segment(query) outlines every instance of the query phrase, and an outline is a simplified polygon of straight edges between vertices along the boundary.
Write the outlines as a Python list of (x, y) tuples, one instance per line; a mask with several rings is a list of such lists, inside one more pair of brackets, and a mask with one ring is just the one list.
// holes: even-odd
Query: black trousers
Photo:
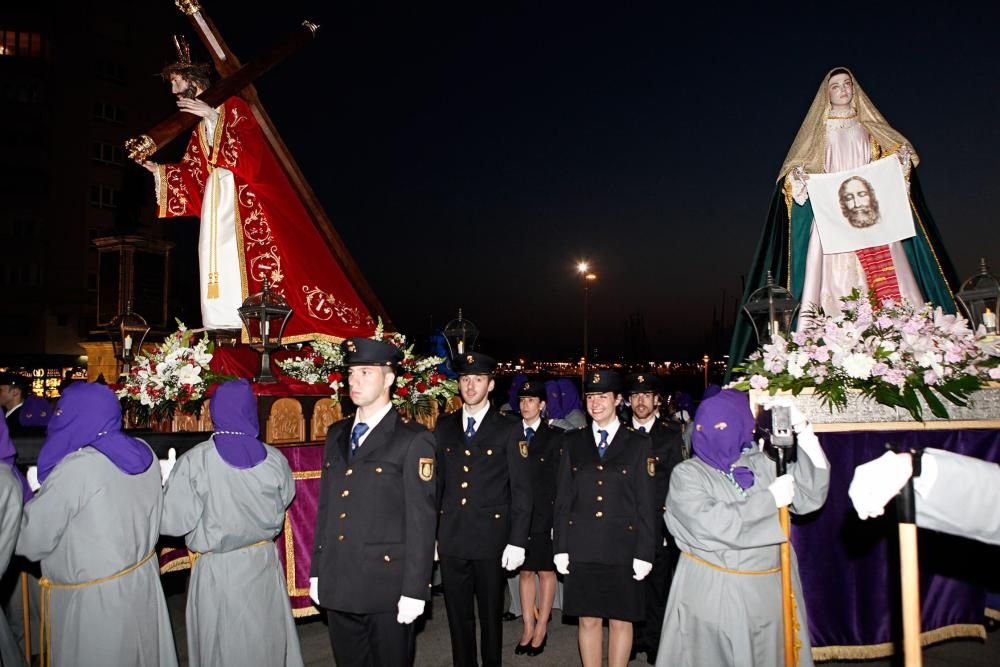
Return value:
[(476, 618), (473, 597), (478, 604), (481, 640), (482, 667), (500, 667), (502, 643), (502, 615), (506, 583), (499, 557), (486, 560), (476, 560), (442, 557), (440, 561), (443, 591), (445, 599), (452, 649), (454, 667), (475, 667), (479, 664), (477, 656), (475, 630)]
[(665, 610), (673, 575), (680, 554), (672, 540), (668, 540), (668, 546), (657, 548), (652, 570), (645, 580), (645, 617), (643, 623), (635, 625), (632, 649), (638, 653), (646, 652), (657, 653)]
[(327, 610), (328, 630), (336, 664), (340, 667), (410, 667), (414, 661), (415, 635), (413, 624), (398, 624), (396, 611), (371, 614), (360, 614)]

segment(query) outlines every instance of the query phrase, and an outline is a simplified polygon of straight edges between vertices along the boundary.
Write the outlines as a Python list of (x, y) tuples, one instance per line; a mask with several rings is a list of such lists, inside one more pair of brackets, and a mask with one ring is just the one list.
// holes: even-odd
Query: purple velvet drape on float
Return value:
[[(813, 646), (832, 649), (821, 658), (852, 657), (850, 650), (840, 652), (832, 647), (861, 647), (898, 641), (901, 635), (897, 526), (892, 509), (879, 519), (860, 522), (846, 494), (856, 466), (881, 456), (887, 443), (909, 448), (933, 447), (1000, 463), (1000, 430), (945, 430), (928, 431), (825, 433), (818, 435), (831, 464), (831, 481), (828, 499), (822, 510), (795, 521), (792, 538), (798, 557)], [(988, 591), (1000, 592), (1000, 547), (922, 529), (919, 533), (919, 554), (923, 633), (949, 626), (983, 623)]]

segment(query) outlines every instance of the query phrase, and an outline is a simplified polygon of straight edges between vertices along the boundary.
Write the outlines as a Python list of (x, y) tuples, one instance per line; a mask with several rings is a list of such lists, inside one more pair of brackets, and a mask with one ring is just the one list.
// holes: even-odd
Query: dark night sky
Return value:
[[(218, 0), (204, 5), (233, 50), (246, 62), (306, 17), (322, 25), (317, 41), (259, 81), (261, 98), (372, 286), (401, 330), (420, 335), (452, 318), (460, 305), (484, 332), (482, 348), (502, 356), (579, 354), (583, 294), (573, 268), (578, 257), (590, 258), (599, 277), (591, 292), (591, 339), (606, 356), (624, 349), (623, 324), (629, 313), (642, 310), (655, 356), (677, 359), (709, 351), (713, 308), (739, 291), (764, 222), (777, 171), (824, 73), (838, 64), (850, 67), (887, 120), (911, 140), (922, 158), (921, 179), (927, 199), (961, 279), (972, 273), (982, 253), (1000, 267), (993, 186), (1000, 178), (1000, 104), (995, 17), (937, 3), (843, 5), (795, 3), (779, 10), (744, 4), (736, 13), (713, 3), (686, 15), (665, 7), (620, 8), (544, 3), (546, 7), (331, 2), (288, 0), (248, 15), (245, 2)], [(187, 27), (179, 17), (173, 31)]]

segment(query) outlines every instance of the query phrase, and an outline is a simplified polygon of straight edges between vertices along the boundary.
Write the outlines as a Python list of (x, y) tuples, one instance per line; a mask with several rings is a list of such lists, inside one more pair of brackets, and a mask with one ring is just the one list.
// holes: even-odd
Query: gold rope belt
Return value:
[(52, 589), (78, 589), (106, 583), (120, 578), (133, 572), (149, 561), (155, 554), (155, 549), (137, 563), (117, 573), (105, 577), (90, 581), (78, 583), (66, 584), (55, 583), (45, 576), (40, 579), (41, 600), (40, 605), (40, 632), (39, 639), (40, 667), (48, 667), (51, 659), (51, 648), (49, 644), (51, 637), (50, 598)]
[(707, 566), (716, 570), (731, 574), (746, 575), (765, 575), (777, 573), (781, 571), (780, 566), (766, 570), (752, 571), (731, 569), (722, 567), (709, 562), (693, 554), (686, 552), (682, 552), (683, 555), (699, 563)]
[[(190, 566), (193, 568), (197, 560), (204, 554), (216, 553), (218, 552), (198, 552), (188, 549), (188, 551)], [(237, 548), (227, 553), (230, 553), (244, 549), (248, 549), (269, 544), (273, 544), (273, 540), (269, 540), (265, 539), (252, 544)]]

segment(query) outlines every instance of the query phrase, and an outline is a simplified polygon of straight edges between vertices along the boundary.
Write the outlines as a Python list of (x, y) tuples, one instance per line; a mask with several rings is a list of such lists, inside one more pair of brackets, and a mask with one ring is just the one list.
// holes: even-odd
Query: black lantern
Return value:
[(956, 296), (960, 303), (974, 330), (982, 325), (988, 335), (996, 335), (998, 331), (997, 313), (1000, 308), (1000, 280), (990, 273), (984, 257), (980, 261), (979, 273), (965, 281)]
[(458, 317), (447, 324), (443, 331), (444, 336), (449, 349), (450, 357), (453, 358), (457, 355), (461, 355), (473, 350), (475, 344), (479, 334), (479, 330), (470, 320), (464, 319), (460, 308), (458, 312)]
[(283, 334), (289, 318), (293, 312), (286, 300), (280, 293), (272, 292), (267, 278), (265, 276), (262, 291), (249, 296), (238, 310), (251, 348), (261, 353), (261, 367), (253, 381), (263, 383), (278, 382), (271, 371), (270, 356), (271, 352), (281, 347)]
[(131, 365), (142, 348), (144, 340), (150, 329), (145, 319), (132, 311), (132, 304), (130, 300), (126, 304), (126, 311), (118, 315), (109, 323), (107, 330), (111, 339), (115, 357), (123, 363), (122, 373), (128, 373)]
[(780, 335), (787, 338), (798, 310), (799, 304), (790, 291), (776, 284), (773, 279), (772, 273), (768, 271), (765, 286), (758, 289), (751, 294), (743, 307), (744, 312), (750, 317), (757, 339), (758, 345), (770, 343), (775, 335)]

